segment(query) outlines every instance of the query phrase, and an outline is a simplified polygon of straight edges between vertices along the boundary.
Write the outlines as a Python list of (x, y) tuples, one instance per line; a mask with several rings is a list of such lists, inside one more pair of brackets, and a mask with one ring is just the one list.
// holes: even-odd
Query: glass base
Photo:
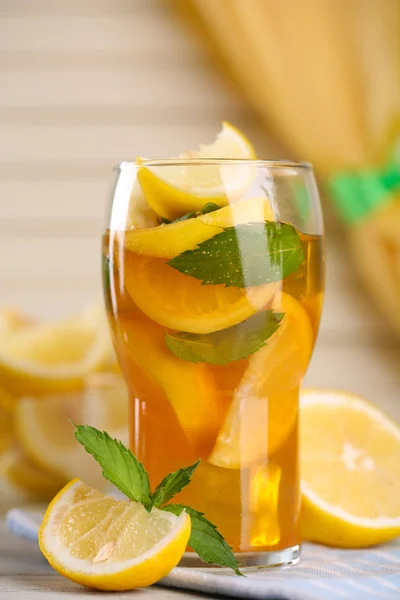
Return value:
[[(299, 561), (301, 552), (299, 544), (285, 549), (275, 551), (240, 553), (234, 553), (243, 572), (264, 568), (284, 568), (295, 564)], [(213, 567), (208, 565), (201, 560), (196, 553), (186, 552), (179, 564), (179, 567), (198, 568), (211, 572), (220, 572), (233, 573), (230, 569), (219, 567)]]

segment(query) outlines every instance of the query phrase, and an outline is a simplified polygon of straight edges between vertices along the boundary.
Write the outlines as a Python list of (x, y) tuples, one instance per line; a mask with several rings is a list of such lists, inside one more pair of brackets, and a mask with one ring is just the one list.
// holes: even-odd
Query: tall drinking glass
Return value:
[[(202, 458), (192, 482), (173, 502), (189, 503), (216, 524), (244, 567), (292, 564), (298, 559), (300, 550), (300, 499), (298, 445), (298, 412), (299, 388), (308, 365), (317, 334), (321, 312), (324, 276), (321, 208), (312, 169), (309, 164), (274, 161), (217, 159), (181, 159), (122, 164), (118, 167), (108, 226), (103, 237), (103, 260), (105, 297), (117, 356), (130, 392), (130, 448), (147, 467), (153, 487), (168, 473)], [(187, 552), (183, 565), (201, 565), (197, 555)]]

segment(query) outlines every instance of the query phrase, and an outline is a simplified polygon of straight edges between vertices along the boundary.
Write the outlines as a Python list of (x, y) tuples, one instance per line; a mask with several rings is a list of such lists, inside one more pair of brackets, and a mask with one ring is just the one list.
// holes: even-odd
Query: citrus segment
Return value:
[(91, 485), (102, 486), (106, 484), (99, 467), (80, 445), (76, 443), (72, 424), (70, 422), (87, 424), (108, 432), (112, 436), (127, 442), (128, 395), (125, 384), (121, 378), (114, 374), (92, 374), (86, 382), (86, 389), (67, 393), (50, 394), (39, 397), (22, 397), (16, 405), (15, 416), (17, 437), (25, 453), (34, 464), (57, 473), (64, 482), (71, 478), (74, 474), (86, 479)]
[(127, 252), (125, 263), (125, 286), (134, 303), (149, 317), (158, 323), (168, 328), (203, 334), (224, 329), (243, 321), (258, 311), (270, 301), (277, 289), (277, 284), (268, 284), (247, 288), (246, 290), (220, 285), (202, 285), (201, 281), (181, 273), (167, 264), (164, 259), (141, 256)]
[(300, 304), (286, 293), (278, 292), (272, 303), (274, 309), (285, 314), (278, 330), (267, 341), (266, 345), (249, 358), (247, 367), (233, 395), (233, 399), (209, 460), (214, 465), (230, 468), (243, 468), (264, 460), (280, 446), (295, 425), (298, 411), (298, 387), (305, 373), (311, 353), (313, 341), (311, 327), (307, 314)]
[(194, 249), (197, 245), (221, 232), (225, 228), (247, 223), (260, 222), (267, 220), (274, 220), (273, 211), (267, 199), (261, 197), (241, 201), (204, 215), (174, 223), (162, 225), (148, 229), (127, 230), (124, 240), (125, 248), (138, 254), (143, 254), (163, 258), (172, 258), (189, 249)]
[(210, 145), (201, 145), (199, 150), (183, 153), (179, 159), (171, 159), (170, 164), (166, 166), (165, 161), (161, 164), (156, 161), (138, 160), (143, 165), (138, 172), (138, 180), (148, 203), (157, 214), (167, 219), (173, 220), (189, 212), (201, 210), (206, 202), (213, 202), (219, 205), (226, 205), (239, 198), (250, 185), (255, 175), (253, 165), (245, 162), (229, 162), (217, 164), (210, 161), (208, 164), (204, 162), (188, 164), (184, 159), (255, 159), (255, 152), (249, 140), (236, 128), (225, 122), (215, 142)]
[(380, 543), (400, 535), (400, 428), (377, 408), (361, 398), (346, 392), (313, 390), (306, 390), (301, 393), (301, 462), (303, 505), (303, 533), (306, 539), (334, 546), (349, 547), (361, 547)]
[(16, 331), (0, 341), (0, 384), (17, 396), (29, 393), (37, 394), (53, 391), (73, 389), (82, 386), (85, 378), (90, 371), (108, 366), (115, 361), (105, 318), (102, 311), (87, 311), (81, 315), (61, 322), (43, 325), (36, 325)]
[(199, 457), (205, 449), (209, 450), (224, 416), (225, 408), (219, 401), (218, 393), (212, 376), (205, 364), (196, 364), (184, 361), (178, 358), (167, 349), (164, 342), (164, 330), (143, 315), (132, 315), (118, 319), (118, 326), (125, 341), (129, 358), (154, 382), (161, 387), (168, 399), (184, 432), (196, 450)]
[(184, 512), (178, 517), (172, 514), (153, 508), (149, 514), (141, 504), (124, 500), (118, 501), (103, 495), (75, 479), (59, 492), (47, 509), (39, 534), (39, 545), (50, 565), (67, 578), (89, 588), (113, 591), (123, 591), (151, 585), (163, 577), (177, 565), (183, 554), (190, 536), (191, 524), (189, 515)]

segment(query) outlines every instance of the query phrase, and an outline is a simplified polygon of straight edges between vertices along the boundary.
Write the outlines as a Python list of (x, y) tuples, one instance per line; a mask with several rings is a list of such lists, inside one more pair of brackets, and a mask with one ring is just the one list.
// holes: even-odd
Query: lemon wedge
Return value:
[(349, 393), (337, 391), (306, 390), (301, 393), (301, 466), (303, 505), (303, 534), (306, 539), (337, 547), (362, 547), (376, 544), (392, 539), (400, 534), (400, 427), (378, 409), (363, 399)]
[(149, 514), (141, 504), (125, 500), (118, 501), (110, 497), (106, 496), (75, 479), (59, 492), (48, 508), (39, 532), (39, 545), (44, 555), (52, 567), (65, 577), (83, 586), (96, 589), (112, 591), (122, 591), (150, 585), (167, 575), (169, 571), (177, 565), (185, 550), (190, 536), (191, 524), (189, 515), (184, 512), (178, 517), (172, 514), (153, 508)]
[(135, 253), (163, 258), (172, 258), (189, 249), (193, 249), (202, 242), (218, 234), (225, 228), (247, 223), (269, 221), (274, 220), (273, 212), (267, 197), (260, 197), (240, 201), (230, 206), (226, 206), (213, 212), (190, 219), (147, 229), (135, 229), (127, 231), (124, 240), (124, 244), (126, 249)]
[(115, 361), (106, 320), (102, 310), (88, 310), (75, 317), (64, 321), (43, 325), (35, 325), (18, 330), (0, 340), (0, 385), (15, 395), (39, 394), (51, 391), (74, 389), (83, 385), (84, 380), (91, 371), (108, 367)]
[(200, 145), (199, 150), (183, 153), (180, 158), (171, 160), (169, 165), (165, 166), (165, 162), (151, 161), (138, 159), (139, 165), (142, 165), (138, 172), (138, 180), (148, 203), (157, 214), (164, 218), (173, 220), (191, 211), (199, 211), (208, 202), (212, 202), (222, 206), (238, 199), (250, 185), (254, 177), (254, 166), (245, 162), (228, 162), (219, 164), (203, 162), (200, 168), (197, 164), (188, 164), (184, 159), (255, 159), (255, 151), (248, 139), (238, 129), (224, 121), (221, 131), (211, 145)]
[(24, 452), (36, 466), (57, 473), (64, 483), (75, 475), (85, 479), (90, 485), (101, 487), (108, 483), (102, 476), (101, 469), (75, 440), (73, 427), (69, 421), (91, 425), (101, 430), (107, 430), (112, 437), (120, 439), (127, 444), (128, 393), (123, 379), (110, 373), (100, 373), (89, 376), (85, 384), (86, 389), (36, 397), (26, 396), (19, 399), (15, 411), (15, 424), (17, 438)]

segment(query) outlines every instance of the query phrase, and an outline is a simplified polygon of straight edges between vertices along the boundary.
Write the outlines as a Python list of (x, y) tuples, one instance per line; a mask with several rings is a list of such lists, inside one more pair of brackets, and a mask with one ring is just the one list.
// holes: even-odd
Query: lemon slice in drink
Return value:
[(240, 201), (235, 204), (221, 208), (213, 212), (190, 219), (147, 229), (135, 229), (127, 231), (124, 240), (125, 249), (140, 254), (163, 258), (172, 258), (189, 249), (193, 249), (202, 242), (218, 234), (225, 228), (247, 223), (270, 221), (274, 220), (274, 215), (270, 204), (266, 196)]
[(128, 293), (136, 305), (149, 317), (160, 325), (173, 329), (203, 334), (221, 330), (243, 321), (265, 306), (272, 298), (277, 289), (277, 284), (266, 284), (242, 289), (221, 285), (202, 285), (201, 281), (181, 273), (173, 268), (163, 259), (126, 253), (124, 283)]
[(107, 430), (110, 435), (127, 443), (128, 394), (125, 384), (121, 378), (109, 373), (91, 374), (86, 382), (84, 390), (45, 395), (41, 397), (23, 397), (18, 401), (15, 412), (15, 418), (17, 437), (25, 453), (38, 467), (55, 472), (65, 482), (75, 475), (84, 478), (91, 485), (100, 487), (106, 483), (100, 469), (83, 447), (76, 442), (71, 422), (91, 425), (101, 430)]
[(234, 393), (232, 401), (212, 452), (208, 460), (216, 466), (230, 468), (243, 468), (264, 460), (279, 448), (289, 434), (295, 424), (298, 412), (298, 391), (301, 380), (305, 373), (312, 350), (313, 338), (309, 317), (301, 305), (289, 295), (278, 291), (272, 305), (275, 310), (285, 313), (279, 328), (267, 341), (266, 345), (249, 358), (247, 367)]
[(115, 362), (106, 321), (103, 311), (91, 310), (68, 320), (44, 325), (36, 325), (16, 331), (0, 340), (0, 384), (16, 395), (45, 393), (51, 391), (74, 389), (82, 386), (85, 378), (91, 371), (105, 367)]
[[(138, 173), (138, 180), (148, 203), (157, 214), (167, 219), (173, 220), (189, 212), (201, 210), (206, 203), (212, 202), (222, 206), (238, 199), (250, 185), (254, 177), (254, 167), (244, 162), (220, 164), (204, 163), (199, 167), (194, 164), (190, 165), (178, 159), (171, 159), (171, 163), (167, 166), (156, 161), (138, 160), (142, 165)], [(180, 159), (227, 159), (250, 159), (255, 158), (255, 152), (249, 140), (237, 129), (228, 123), (224, 122), (222, 128), (215, 141), (209, 145), (200, 145), (199, 150), (183, 153)]]
[(377, 544), (392, 539), (400, 534), (400, 427), (378, 409), (363, 399), (349, 393), (337, 391), (306, 390), (301, 393), (301, 434), (300, 438), (303, 505), (303, 533), (305, 538), (332, 546), (347, 547), (360, 547)]
[(128, 356), (146, 375), (152, 382), (159, 386), (167, 397), (186, 436), (195, 450), (196, 456), (202, 456), (205, 446), (209, 451), (224, 415), (225, 408), (219, 399), (214, 380), (206, 365), (187, 362), (177, 357), (167, 349), (164, 339), (165, 331), (143, 315), (135, 315), (131, 314), (119, 319), (118, 324), (121, 336), (125, 340)]
[(191, 524), (189, 515), (184, 512), (178, 517), (172, 514), (153, 508), (149, 514), (141, 504), (124, 500), (118, 501), (106, 496), (75, 479), (59, 492), (49, 506), (39, 532), (39, 542), (41, 550), (51, 566), (64, 576), (77, 583), (90, 588), (112, 591), (120, 591), (149, 586), (168, 574), (178, 563), (184, 552), (190, 536)]

